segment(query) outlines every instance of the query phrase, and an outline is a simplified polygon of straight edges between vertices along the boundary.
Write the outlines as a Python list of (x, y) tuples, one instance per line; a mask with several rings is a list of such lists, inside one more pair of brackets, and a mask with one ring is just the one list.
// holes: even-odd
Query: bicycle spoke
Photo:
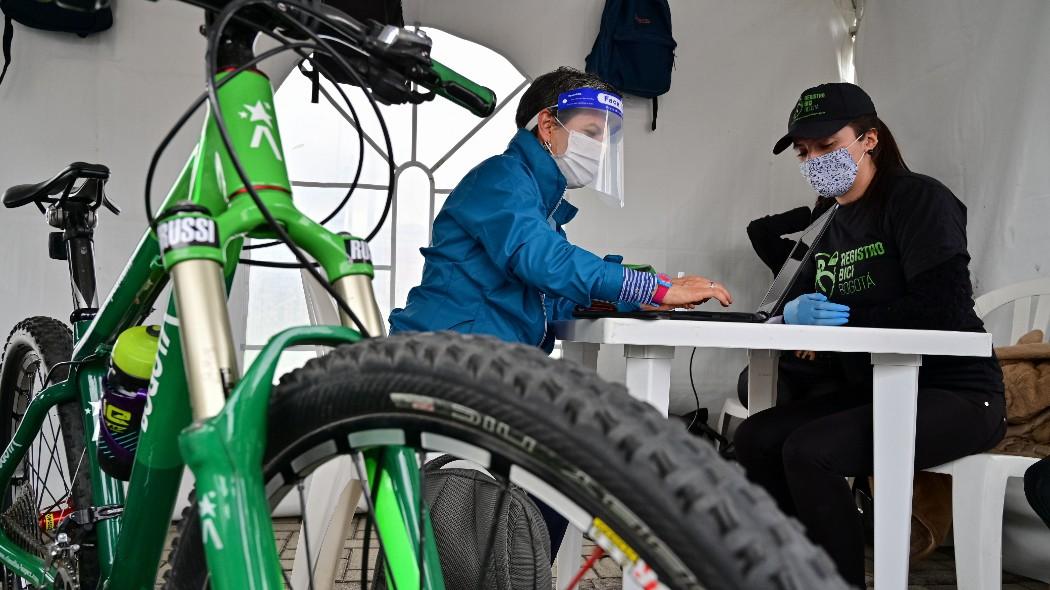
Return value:
[(424, 498), (425, 494), (425, 481), (426, 475), (422, 468), (425, 463), (425, 452), (422, 450), (418, 450), (417, 455), (420, 468), (419, 471), (419, 504), (418, 509), (419, 513), (418, 520), (419, 531), (418, 548), (418, 570), (420, 577), (420, 585), (422, 586), (425, 579), (425, 543), (426, 539), (425, 530), (425, 502)]
[(594, 570), (596, 574), (598, 573), (595, 568), (596, 564), (604, 554), (604, 550), (599, 546), (596, 545), (588, 559), (567, 585), (565, 590), (574, 590), (589, 570)]
[[(76, 481), (80, 471), (84, 463), (86, 456), (86, 446), (82, 451), (81, 456), (78, 461), (76, 469), (70, 479), (70, 491), (71, 491)], [(75, 506), (73, 507), (78, 509), (82, 507)]]
[(42, 453), (41, 448), (41, 444), (38, 439), (35, 439), (33, 445), (36, 452), (36, 458), (30, 465), (36, 477), (35, 483), (31, 487), (33, 492), (34, 502), (34, 507), (38, 508), (40, 504), (39, 487), (39, 482), (41, 481), (39, 469), (40, 467), (40, 461)]
[(46, 508), (41, 510), (41, 514), (44, 514), (53, 510), (59, 507), (69, 498), (70, 494), (66, 493), (53, 504)]
[[(43, 485), (48, 486), (53, 465), (60, 462), (58, 458), (57, 441), (55, 445), (49, 444), (47, 437), (42, 434), (41, 439), (49, 452), (47, 465), (45, 468), (45, 479)], [(53, 420), (49, 413), (48, 419), (48, 423), (54, 433)]]
[(362, 549), (361, 574), (361, 589), (368, 589), (367, 580), (368, 582), (368, 567), (367, 563), (370, 546), (371, 536), (371, 524), (372, 526), (371, 512), (366, 513), (365, 522), (365, 527), (364, 539)]
[(60, 422), (57, 431), (54, 427), (52, 422), (52, 426), (53, 440), (56, 442), (53, 448), (56, 457), (58, 472), (59, 475), (63, 484), (66, 484), (65, 473), (61, 453), (62, 449), (61, 444), (62, 435), (61, 424)]
[[(86, 457), (86, 447), (82, 452), (80, 459), (78, 461), (76, 470), (70, 480), (70, 485), (66, 490), (63, 496), (54, 504), (48, 508), (41, 511), (43, 513), (50, 512), (67, 500), (71, 495), (72, 482), (74, 482), (81, 468)], [(74, 506), (75, 509), (80, 507)]]
[(53, 459), (55, 463), (60, 485), (65, 487), (67, 483), (65, 468), (62, 455), (63, 454), (61, 424), (55, 429), (52, 421), (53, 443), (51, 447)]
[(311, 551), (309, 537), (309, 531), (307, 523), (307, 514), (305, 497), (304, 492), (304, 483), (301, 478), (297, 484), (297, 488), (299, 497), (300, 511), (302, 518), (302, 525), (303, 529), (301, 539), (303, 541), (306, 554), (307, 567), (310, 590), (314, 590), (314, 564)]
[[(41, 483), (43, 488), (54, 502), (55, 498), (49, 485), (52, 468), (57, 461), (57, 451), (55, 447), (49, 444), (46, 437), (41, 435), (41, 439), (43, 443), (50, 451), (46, 468), (45, 469), (44, 479)], [(49, 425), (53, 425), (52, 416), (48, 414)]]

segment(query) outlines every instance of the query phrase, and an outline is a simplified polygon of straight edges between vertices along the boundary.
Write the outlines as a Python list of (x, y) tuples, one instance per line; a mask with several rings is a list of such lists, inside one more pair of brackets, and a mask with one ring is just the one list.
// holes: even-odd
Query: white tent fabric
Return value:
[(1045, 276), (1050, 270), (1050, 231), (1050, 184), (1046, 182), (1047, 160), (1050, 156), (1050, 121), (1047, 117), (1050, 93), (1047, 65), (1050, 61), (1050, 4), (1042, 0), (1019, 0), (1007, 3), (951, 0), (916, 2), (905, 0), (881, 0), (867, 3), (857, 36), (856, 63), (858, 82), (873, 96), (877, 109), (892, 130), (911, 169), (942, 180), (968, 206), (970, 246), (975, 289), (979, 293), (1019, 281)]

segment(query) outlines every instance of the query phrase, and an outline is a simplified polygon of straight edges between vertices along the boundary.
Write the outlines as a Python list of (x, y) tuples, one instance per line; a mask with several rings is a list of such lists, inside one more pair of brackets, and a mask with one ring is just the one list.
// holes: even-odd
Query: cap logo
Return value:
[(796, 104), (795, 108), (792, 114), (791, 122), (792, 124), (802, 119), (818, 115), (827, 114), (823, 110), (820, 101), (827, 96), (823, 91), (814, 93), (803, 95)]

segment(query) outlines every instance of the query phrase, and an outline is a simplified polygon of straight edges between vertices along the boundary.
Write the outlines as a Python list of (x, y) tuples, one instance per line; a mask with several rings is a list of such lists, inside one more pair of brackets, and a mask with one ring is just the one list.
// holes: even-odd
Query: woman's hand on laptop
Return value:
[(678, 309), (693, 309), (696, 304), (691, 304), (675, 305), (662, 304), (660, 305), (641, 305), (640, 308), (644, 311), (670, 311)]
[(724, 307), (728, 307), (732, 302), (732, 296), (725, 287), (713, 280), (700, 276), (685, 276), (671, 279), (671, 286), (663, 297), (662, 306), (670, 306), (674, 308), (699, 304), (711, 299), (717, 299)]

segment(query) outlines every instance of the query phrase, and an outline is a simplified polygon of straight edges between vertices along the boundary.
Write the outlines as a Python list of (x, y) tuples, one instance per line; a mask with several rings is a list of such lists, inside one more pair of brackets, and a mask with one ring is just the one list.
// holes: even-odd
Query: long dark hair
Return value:
[(877, 191), (883, 179), (897, 172), (910, 170), (904, 161), (898, 145), (893, 135), (885, 123), (875, 114), (862, 116), (850, 122), (847, 126), (851, 128), (856, 137), (872, 129), (876, 130), (878, 137), (878, 145), (868, 152), (876, 168), (875, 174), (871, 183), (862, 198), (870, 196)]

